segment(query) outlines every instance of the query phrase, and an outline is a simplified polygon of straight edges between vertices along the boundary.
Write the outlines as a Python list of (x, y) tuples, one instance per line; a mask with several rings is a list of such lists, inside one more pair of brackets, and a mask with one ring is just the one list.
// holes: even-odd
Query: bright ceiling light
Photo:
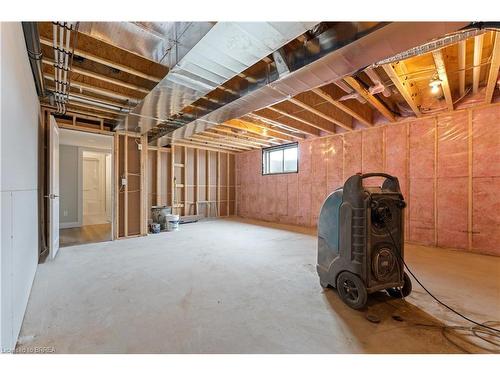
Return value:
[(437, 79), (433, 79), (435, 80), (430, 81), (429, 85), (431, 88), (431, 92), (432, 94), (436, 94), (439, 93), (439, 89), (441, 84), (441, 80)]

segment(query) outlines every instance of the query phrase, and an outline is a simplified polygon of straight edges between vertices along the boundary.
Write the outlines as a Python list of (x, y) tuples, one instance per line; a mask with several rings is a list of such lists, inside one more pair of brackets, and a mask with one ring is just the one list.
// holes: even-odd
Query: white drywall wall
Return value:
[(38, 140), (39, 114), (39, 103), (28, 58), (21, 24), (1, 22), (0, 26), (1, 82), (1, 93), (0, 153), (1, 229), (0, 268), (1, 272), (0, 297), (0, 346), (4, 352), (14, 349), (17, 341), (37, 266), (38, 256)]
[[(79, 150), (77, 146), (65, 145), (61, 144), (59, 149), (60, 175), (60, 221), (61, 227), (71, 227), (79, 225), (79, 214), (78, 209), (79, 205), (78, 201), (79, 177), (78, 164)], [(66, 224), (72, 224), (69, 226)]]

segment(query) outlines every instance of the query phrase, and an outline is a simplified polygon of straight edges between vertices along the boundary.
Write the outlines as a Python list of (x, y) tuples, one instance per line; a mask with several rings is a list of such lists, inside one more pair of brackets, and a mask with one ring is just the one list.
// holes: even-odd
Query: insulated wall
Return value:
[(237, 194), (237, 214), (243, 217), (307, 226), (316, 226), (320, 208), (327, 195), (342, 184), (351, 174), (383, 171), (398, 176), (407, 203), (405, 232), (407, 241), (420, 244), (463, 249), (500, 256), (500, 104), (476, 108), (471, 108), (437, 116), (403, 122), (327, 137), (311, 139), (299, 143), (299, 173), (262, 176), (261, 171), (261, 150), (236, 154)]
[(0, 352), (13, 350), (19, 334), (37, 265), (39, 249), (38, 227), (38, 137), (40, 122), (39, 103), (28, 58), (21, 23), (0, 23), (1, 45), (0, 59), (1, 69), (1, 151), (0, 155), (1, 165), (1, 226), (0, 271)]

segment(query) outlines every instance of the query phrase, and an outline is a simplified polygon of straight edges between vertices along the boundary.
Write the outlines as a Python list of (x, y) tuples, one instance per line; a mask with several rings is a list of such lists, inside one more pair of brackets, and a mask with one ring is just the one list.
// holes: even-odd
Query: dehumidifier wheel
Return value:
[(359, 277), (352, 273), (345, 271), (338, 276), (337, 283), (337, 290), (340, 297), (347, 305), (354, 309), (360, 309), (364, 307), (367, 301), (367, 292), (363, 282)]
[(386, 289), (388, 293), (391, 297), (398, 298), (402, 298), (406, 297), (411, 294), (412, 288), (412, 283), (410, 278), (406, 272), (404, 272), (403, 279), (403, 284), (401, 288), (390, 288)]

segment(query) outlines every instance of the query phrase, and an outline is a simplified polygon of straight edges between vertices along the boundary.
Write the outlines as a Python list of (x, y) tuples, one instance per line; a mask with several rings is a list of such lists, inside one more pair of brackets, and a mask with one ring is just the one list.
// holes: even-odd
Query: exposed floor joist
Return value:
[(474, 44), (473, 67), (473, 94), (477, 93), (479, 88), (481, 68), (482, 55), (484, 38), (484, 33), (475, 37), (474, 38)]
[(239, 119), (248, 122), (255, 126), (260, 128), (265, 131), (272, 131), (288, 137), (292, 138), (296, 140), (300, 140), (305, 139), (304, 134), (297, 132), (292, 132), (284, 129), (277, 126), (272, 126), (267, 122), (262, 121), (262, 120), (255, 116), (251, 113)]
[(500, 65), (500, 32), (496, 32), (495, 34), (493, 51), (492, 52), (489, 72), (487, 80), (486, 91), (485, 99), (486, 103), (491, 103), (492, 101), (494, 91), (497, 85)]
[(291, 115), (279, 110), (272, 107), (267, 107), (253, 113), (264, 121), (268, 120), (276, 123), (282, 126), (296, 130), (308, 135), (319, 136), (320, 134), (319, 130), (312, 124), (295, 116)]
[[(105, 96), (111, 98), (130, 102), (132, 105), (136, 105), (141, 99), (136, 97), (134, 98), (118, 93), (115, 91), (95, 87), (95, 86), (74, 80), (70, 81), (70, 87), (78, 88), (81, 92), (86, 91), (94, 93)], [(53, 82), (54, 82), (55, 78), (53, 74), (45, 73), (44, 78)]]
[(290, 98), (288, 101), (304, 109), (309, 112), (313, 113), (313, 114), (322, 118), (331, 123), (331, 126), (327, 126), (322, 124), (315, 124), (318, 129), (331, 134), (335, 133), (335, 125), (339, 126), (348, 130), (352, 130), (352, 127), (346, 124), (339, 120), (327, 115), (306, 103), (298, 99), (294, 98)]
[(282, 140), (277, 140), (269, 137), (260, 135), (252, 132), (249, 132), (245, 130), (228, 127), (223, 124), (214, 127), (210, 129), (218, 132), (222, 132), (251, 139), (268, 143), (272, 145), (277, 145), (281, 144)]
[(243, 145), (252, 145), (260, 147), (267, 147), (272, 145), (266, 142), (253, 140), (248, 138), (242, 137), (235, 134), (234, 133), (230, 134), (219, 132), (215, 129), (209, 129), (199, 134), (209, 135), (215, 138), (232, 140), (232, 142), (239, 143)]
[[(73, 73), (92, 78), (101, 81), (133, 90), (141, 92), (146, 94), (150, 92), (150, 90), (146, 88), (130, 83), (117, 79), (112, 78), (104, 75), (93, 72), (89, 70), (80, 68), (74, 65), (70, 68)], [(42, 63), (49, 66), (54, 66), (54, 61), (47, 58), (43, 58)]]
[[(154, 82), (159, 82), (162, 78), (147, 74), (133, 68), (129, 66), (124, 65), (111, 60), (103, 58), (91, 53), (90, 53), (77, 48), (74, 50), (74, 54), (84, 58), (112, 68), (120, 70), (125, 72), (148, 80)], [(40, 39), (41, 43), (50, 47), (52, 47), (53, 41), (47, 38), (41, 36)]]
[(418, 118), (422, 116), (417, 102), (418, 98), (418, 90), (408, 78), (407, 70), (403, 61), (401, 61), (394, 64), (387, 64), (382, 67), (415, 114)]
[(291, 142), (295, 141), (295, 139), (289, 136), (284, 135), (273, 131), (274, 130), (268, 130), (257, 126), (250, 122), (238, 119), (235, 119), (224, 122), (223, 124), (221, 124), (232, 128), (244, 130), (253, 133), (264, 136), (270, 137), (284, 141)]
[[(342, 95), (336, 88), (337, 86), (333, 87), (329, 87), (330, 90), (328, 92), (326, 87), (311, 90), (317, 95), (346, 113), (356, 119), (364, 125), (368, 127), (374, 126), (371, 119), (357, 111), (343, 102), (338, 100)], [(333, 95), (335, 94), (331, 90), (336, 91), (336, 99)]]
[(448, 110), (453, 111), (454, 106), (447, 73), (446, 69), (445, 62), (441, 49), (436, 51), (432, 52), (433, 57), (438, 76), (441, 82), (441, 86)]
[(356, 78), (352, 77), (345, 77), (344, 81), (348, 84), (357, 92), (369, 103), (382, 114), (385, 118), (391, 122), (395, 122), (396, 120), (395, 115), (377, 98), (374, 95), (370, 94), (366, 88), (362, 86), (360, 82)]
[(464, 40), (460, 41), (457, 45), (458, 49), (458, 65), (459, 73), (458, 71), (459, 81), (459, 93), (461, 97), (465, 94), (465, 89), (466, 67), (466, 41)]

